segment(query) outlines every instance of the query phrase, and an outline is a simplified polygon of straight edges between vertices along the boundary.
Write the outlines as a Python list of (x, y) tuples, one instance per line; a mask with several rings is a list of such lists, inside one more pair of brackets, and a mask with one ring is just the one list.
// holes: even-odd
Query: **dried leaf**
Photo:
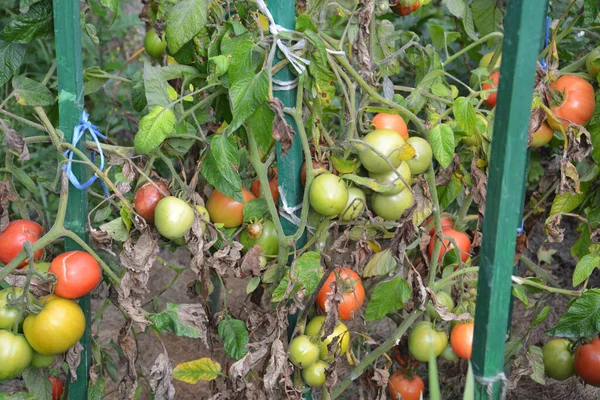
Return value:
[(441, 169), (439, 171), (436, 175), (435, 182), (436, 186), (445, 186), (449, 184), (455, 171), (457, 171), (460, 167), (460, 160), (457, 154), (454, 154), (453, 160), (447, 168)]
[(559, 194), (569, 193), (574, 194), (580, 194), (580, 185), (579, 174), (575, 166), (567, 159), (564, 158), (560, 160), (560, 166), (561, 176), (559, 190)]
[(477, 159), (478, 158), (474, 157), (471, 164), (471, 179), (473, 184), (471, 189), (473, 194), (473, 201), (477, 204), (479, 212), (481, 219), (485, 213), (485, 209), (487, 192), (488, 177), (477, 165)]
[(268, 366), (267, 366), (264, 378), (264, 384), (266, 391), (271, 392), (278, 386), (280, 376), (282, 375), (287, 364), (287, 355), (284, 349), (283, 344), (278, 338), (273, 341), (271, 348), (271, 354)]
[(568, 145), (566, 158), (578, 162), (590, 155), (593, 148), (590, 133), (582, 126), (574, 124), (570, 124), (567, 131)]
[(149, 382), (154, 394), (154, 399), (159, 400), (173, 400), (175, 397), (175, 389), (171, 381), (172, 374), (173, 370), (168, 355), (165, 353), (160, 353), (151, 369)]
[(293, 128), (286, 122), (283, 110), (284, 106), (282, 102), (278, 98), (269, 99), (269, 106), (275, 113), (273, 121), (272, 135), (274, 139), (281, 144), (282, 150), (282, 155), (286, 155), (288, 150), (291, 148), (292, 142), (295, 132)]
[(354, 56), (356, 64), (361, 76), (369, 83), (374, 84), (375, 82), (373, 61), (369, 47), (371, 33), (370, 28), (371, 20), (374, 16), (375, 0), (364, 0), (356, 14), (358, 25), (358, 29), (353, 48)]
[(18, 196), (11, 191), (11, 186), (10, 181), (0, 180), (0, 231), (3, 231), (10, 222), (9, 217), (10, 206), (9, 204), (10, 202), (18, 200)]
[(136, 341), (130, 336), (131, 320), (121, 328), (118, 339), (118, 344), (122, 351), (126, 361), (126, 374), (119, 383), (118, 388), (118, 395), (120, 399), (132, 399), (135, 395), (136, 390), (138, 386), (138, 379), (135, 364), (138, 355), (138, 351)]
[(69, 349), (66, 355), (66, 359), (71, 377), (71, 382), (77, 381), (77, 375), (76, 371), (81, 361), (81, 353), (83, 350), (83, 345), (78, 341), (74, 346)]
[(260, 245), (255, 245), (247, 252), (243, 259), (240, 267), (241, 273), (241, 278), (245, 277), (249, 275), (256, 276), (260, 276), (260, 256), (262, 249)]
[(549, 243), (561, 243), (564, 239), (564, 235), (565, 229), (561, 229), (560, 226), (562, 219), (562, 213), (558, 213), (553, 215), (548, 218), (545, 223), (545, 231), (547, 235)]
[(11, 152), (18, 154), (18, 158), (20, 162), (27, 161), (30, 157), (28, 149), (26, 144), (24, 140), (14, 129), (10, 128), (4, 119), (0, 119), (0, 127), (5, 131), (4, 139), (4, 143)]

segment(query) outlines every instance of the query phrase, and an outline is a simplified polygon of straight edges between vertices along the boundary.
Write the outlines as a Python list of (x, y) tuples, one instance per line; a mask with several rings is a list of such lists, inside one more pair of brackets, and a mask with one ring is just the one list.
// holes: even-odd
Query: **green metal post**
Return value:
[(547, 0), (512, 0), (508, 2), (503, 47), (503, 56), (494, 130), (487, 196), (486, 212), (483, 224), (483, 236), (479, 277), (472, 363), (476, 382), (476, 399), (500, 399), (503, 386), (502, 378), (504, 359), (504, 349), (508, 325), (511, 294), (511, 278), (516, 240), (516, 230), (520, 225), (521, 210), (525, 193), (519, 189), (525, 185), (527, 158), (527, 142), (536, 60), (542, 40), (543, 23), (547, 10)]
[[(71, 141), (75, 126), (79, 123), (83, 108), (83, 83), (80, 14), (80, 0), (54, 0), (53, 4), (59, 97), (60, 128), (64, 135), (66, 141)], [(87, 389), (91, 359), (91, 336), (90, 299), (88, 295), (80, 299), (79, 303), (84, 312), (86, 319), (86, 330), (81, 342), (84, 348), (81, 354), (81, 361), (77, 369), (77, 380), (68, 386), (68, 398), (75, 400), (87, 399)], [(64, 226), (86, 240), (87, 191), (81, 191), (70, 184), (69, 188), (68, 209)], [(88, 179), (88, 170), (82, 163), (74, 163), (72, 167), (73, 173), (82, 182)], [(65, 240), (65, 250), (75, 250), (80, 248), (72, 240)], [(80, 150), (85, 150), (85, 141), (81, 140), (79, 144)]]

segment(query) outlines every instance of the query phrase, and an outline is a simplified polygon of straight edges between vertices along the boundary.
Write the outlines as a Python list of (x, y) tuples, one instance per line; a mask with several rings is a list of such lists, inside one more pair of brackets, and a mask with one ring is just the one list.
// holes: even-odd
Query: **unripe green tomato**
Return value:
[(410, 137), (407, 141), (408, 144), (415, 149), (415, 155), (413, 158), (406, 161), (413, 175), (424, 173), (428, 169), (432, 162), (433, 155), (431, 146), (425, 139), (418, 137)]
[(54, 363), (56, 359), (56, 355), (43, 355), (35, 351), (33, 351), (33, 355), (31, 363), (31, 366), (35, 368), (44, 368), (48, 367)]
[(412, 192), (408, 188), (395, 195), (388, 196), (378, 193), (374, 193), (371, 198), (371, 209), (379, 216), (385, 220), (391, 221), (395, 221), (399, 219), (406, 209), (410, 208), (413, 204), (414, 200)]
[[(489, 65), (493, 57), (494, 53), (495, 52), (489, 52), (482, 56), (479, 65), (482, 68), (487, 68)], [(494, 69), (499, 69), (501, 64), (502, 57), (501, 53), (498, 58), (494, 67)]]
[(440, 355), (440, 357), (448, 361), (450, 361), (454, 362), (459, 360), (459, 358), (453, 350), (451, 345), (447, 345), (443, 352)]
[(438, 357), (448, 345), (448, 335), (443, 331), (437, 331), (433, 328), (431, 323), (427, 321), (422, 321), (424, 322), (417, 323), (411, 331), (408, 337), (408, 344), (411, 355), (417, 360), (422, 362), (426, 362), (429, 360), (430, 348), (432, 349), (435, 357)]
[(149, 29), (144, 39), (144, 47), (146, 51), (151, 57), (156, 58), (160, 58), (163, 54), (167, 46), (167, 42), (162, 40), (153, 29)]
[(33, 350), (23, 335), (19, 334), (15, 335), (11, 332), (7, 330), (0, 330), (0, 381), (16, 378), (18, 376), (30, 365), (33, 354)]
[[(441, 292), (436, 293), (437, 301), (446, 307), (448, 312), (453, 312), (455, 305), (454, 301), (451, 296), (451, 295), (443, 291), (439, 291)], [(440, 315), (435, 309), (433, 304), (430, 300), (426, 307), (427, 314), (431, 319), (436, 320), (440, 319)]]
[(277, 255), (279, 251), (279, 244), (277, 232), (275, 225), (271, 220), (267, 219), (262, 222), (256, 222), (251, 224), (241, 232), (239, 241), (244, 247), (244, 251), (247, 251), (255, 245), (261, 245), (261, 255), (272, 256)]
[(336, 216), (343, 212), (347, 203), (349, 197), (347, 186), (341, 178), (331, 173), (323, 173), (316, 177), (312, 182), (309, 195), (310, 199), (310, 203), (314, 210), (320, 214), (327, 216)]
[[(393, 170), (385, 159), (386, 157), (395, 169), (398, 167), (402, 161), (400, 158), (400, 149), (405, 143), (404, 139), (395, 131), (388, 129), (379, 129), (371, 132), (364, 137), (363, 141), (371, 147), (362, 145), (357, 146), (359, 158), (363, 166), (371, 173), (380, 174)], [(381, 156), (374, 152), (370, 147), (376, 150)]]
[(296, 367), (307, 368), (318, 361), (320, 352), (318, 346), (314, 343), (312, 341), (310, 337), (306, 335), (300, 335), (293, 339), (289, 346), (289, 359)]
[[(322, 329), (326, 317), (322, 316), (317, 316), (312, 319), (306, 327), (305, 334), (309, 336), (318, 338), (317, 344), (320, 350), (320, 358), (325, 361), (330, 362), (337, 356), (344, 355), (347, 351), (350, 341), (350, 333), (345, 324), (340, 321), (338, 323), (331, 334), (321, 341)], [(328, 357), (329, 351), (328, 347), (333, 341), (332, 351), (332, 355)]]
[(302, 368), (302, 376), (305, 382), (308, 386), (315, 387), (322, 386), (326, 381), (325, 369), (327, 368), (327, 363), (321, 361), (317, 361), (312, 365), (306, 368)]
[(366, 202), (366, 196), (363, 190), (357, 187), (353, 187), (348, 189), (348, 200), (341, 218), (344, 221), (350, 221), (355, 219), (361, 214), (364, 209)]
[(570, 342), (566, 339), (555, 339), (546, 343), (543, 348), (543, 357), (545, 372), (548, 377), (561, 381), (567, 379), (575, 374), (574, 355), (569, 348)]
[[(371, 178), (375, 179), (379, 183), (388, 185), (393, 186), (393, 190), (384, 194), (389, 195), (394, 195), (399, 193), (405, 189), (407, 185), (410, 185), (410, 181), (412, 176), (411, 170), (407, 162), (402, 161), (398, 168), (394, 171), (390, 171), (386, 173), (378, 174), (370, 174)], [(397, 175), (400, 174), (401, 178)]]
[(180, 238), (184, 236), (192, 226), (194, 219), (194, 212), (191, 206), (183, 200), (173, 196), (169, 196), (160, 200), (155, 209), (155, 226), (160, 234), (164, 237), (172, 240)]
[[(9, 296), (11, 300), (13, 300), (19, 297), (23, 294), (23, 289), (16, 287), (14, 288), (8, 288), (0, 291), (0, 329), (6, 329), (12, 331), (19, 315), (19, 310), (16, 308), (8, 308)], [(20, 319), (19, 324), (20, 326), (26, 316), (24, 312)]]
[(600, 47), (597, 47), (589, 54), (586, 60), (586, 68), (588, 73), (593, 76), (596, 77), (600, 74)]

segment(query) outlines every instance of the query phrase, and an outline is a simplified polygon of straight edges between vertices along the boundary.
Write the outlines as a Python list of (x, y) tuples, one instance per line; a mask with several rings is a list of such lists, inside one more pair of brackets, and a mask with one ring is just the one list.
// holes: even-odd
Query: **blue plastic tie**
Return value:
[[(83, 111), (80, 123), (74, 128), (74, 132), (71, 145), (72, 144), (75, 148), (79, 142), (85, 135), (86, 131), (88, 131), (97, 146), (97, 150), (100, 155), (100, 163), (99, 170), (103, 170), (105, 161), (103, 152), (98, 138), (107, 139), (107, 137), (99, 132), (99, 128), (91, 123), (89, 120), (89, 114), (85, 111)], [(95, 174), (86, 182), (82, 184), (72, 172), (72, 163), (74, 154), (72, 150), (67, 150), (62, 155), (68, 158), (67, 164), (61, 168), (62, 170), (67, 172), (68, 177), (73, 186), (80, 190), (85, 190), (97, 180), (97, 175)], [(109, 193), (101, 180), (100, 183), (106, 196), (108, 197)], [(95, 159), (95, 152), (91, 151), (91, 157), (92, 163)]]
[[(549, 39), (549, 32), (550, 26), (552, 19), (548, 16), (547, 15), (546, 20), (545, 37), (544, 44), (544, 48), (548, 47)], [(542, 58), (540, 62), (543, 69), (546, 70), (547, 66), (547, 64), (545, 58)]]
[(521, 227), (516, 229), (518, 234), (524, 233), (524, 219), (522, 219)]

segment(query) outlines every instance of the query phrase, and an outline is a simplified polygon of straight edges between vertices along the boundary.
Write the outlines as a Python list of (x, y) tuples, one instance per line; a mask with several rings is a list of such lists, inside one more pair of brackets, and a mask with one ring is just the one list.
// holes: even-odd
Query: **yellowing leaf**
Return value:
[(383, 275), (387, 274), (396, 269), (397, 265), (396, 261), (392, 255), (390, 250), (386, 249), (373, 255), (367, 264), (363, 272), (362, 277), (365, 278)]
[(332, 156), (331, 160), (335, 169), (343, 174), (349, 174), (355, 171), (358, 165), (358, 160), (349, 160)]
[(411, 159), (415, 157), (416, 151), (410, 144), (406, 143), (400, 148), (400, 154), (399, 156), (402, 161), (406, 161)]
[(219, 363), (211, 360), (210, 358), (203, 358), (196, 360), (178, 364), (173, 371), (173, 378), (186, 383), (193, 384), (197, 383), (198, 380), (209, 381), (216, 379), (221, 373), (221, 367)]

